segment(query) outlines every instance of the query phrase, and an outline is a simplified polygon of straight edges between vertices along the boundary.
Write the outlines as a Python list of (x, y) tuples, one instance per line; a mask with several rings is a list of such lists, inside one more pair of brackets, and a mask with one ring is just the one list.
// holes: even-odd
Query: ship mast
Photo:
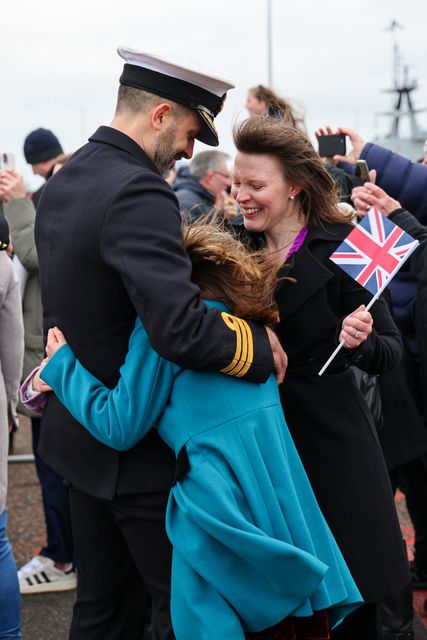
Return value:
[(410, 129), (410, 139), (414, 141), (422, 141), (425, 137), (425, 132), (421, 131), (416, 118), (416, 114), (427, 109), (415, 109), (412, 100), (411, 93), (419, 86), (415, 80), (410, 81), (409, 76), (409, 66), (404, 64), (402, 73), (400, 50), (397, 37), (397, 30), (403, 28), (397, 21), (393, 20), (391, 24), (386, 30), (392, 33), (393, 41), (392, 45), (393, 67), (392, 88), (382, 90), (393, 95), (393, 102), (392, 111), (382, 113), (378, 115), (386, 115), (391, 117), (391, 128), (386, 137), (392, 139), (399, 140), (399, 125), (403, 116), (408, 117)]

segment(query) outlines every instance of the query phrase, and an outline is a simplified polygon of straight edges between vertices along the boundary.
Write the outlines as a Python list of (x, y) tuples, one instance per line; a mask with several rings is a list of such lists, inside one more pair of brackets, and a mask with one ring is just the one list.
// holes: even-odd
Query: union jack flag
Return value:
[(371, 208), (365, 217), (355, 227), (329, 258), (361, 285), (371, 292), (374, 296), (378, 296), (397, 272), (419, 243), (407, 233), (384, 216), (376, 208)]

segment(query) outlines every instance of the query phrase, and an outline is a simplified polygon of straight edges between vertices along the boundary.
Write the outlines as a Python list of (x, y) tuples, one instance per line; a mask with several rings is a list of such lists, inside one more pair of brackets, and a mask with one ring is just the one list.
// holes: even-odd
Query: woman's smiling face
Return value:
[(273, 155), (265, 154), (247, 154), (239, 152), (236, 157), (233, 171), (232, 194), (239, 205), (244, 219), (245, 228), (251, 231), (268, 233), (280, 227), (288, 216), (292, 203), (291, 196), (295, 196), (300, 192), (299, 188), (289, 184), (284, 178), (279, 162)]

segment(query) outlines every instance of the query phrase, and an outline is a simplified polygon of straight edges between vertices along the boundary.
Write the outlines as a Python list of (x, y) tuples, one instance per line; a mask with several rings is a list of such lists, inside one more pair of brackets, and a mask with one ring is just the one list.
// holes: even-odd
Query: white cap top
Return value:
[(126, 63), (142, 67), (168, 76), (173, 77), (198, 86), (214, 94), (220, 98), (230, 89), (234, 88), (234, 85), (227, 81), (222, 79), (200, 73), (171, 63), (151, 54), (140, 52), (124, 47), (117, 47), (118, 54), (124, 59)]

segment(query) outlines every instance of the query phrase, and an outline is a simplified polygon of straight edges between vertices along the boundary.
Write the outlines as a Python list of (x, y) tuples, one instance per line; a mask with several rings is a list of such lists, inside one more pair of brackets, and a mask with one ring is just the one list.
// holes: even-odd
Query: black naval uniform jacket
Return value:
[[(253, 381), (264, 382), (273, 370), (273, 359), (266, 331), (254, 323), (237, 320), (231, 323), (219, 311), (207, 308), (199, 298), (199, 290), (191, 281), (191, 263), (181, 244), (181, 219), (175, 195), (142, 149), (126, 135), (112, 128), (101, 126), (89, 140), (45, 186), (37, 211), (35, 230), (40, 272), (45, 331), (54, 326), (61, 328), (82, 364), (108, 386), (115, 387), (128, 347), (128, 340), (138, 313), (141, 318), (155, 349), (163, 356), (186, 368), (223, 371), (231, 375), (244, 376)], [(175, 464), (174, 456), (153, 428), (140, 443), (127, 452), (119, 453), (95, 440), (67, 411), (52, 393), (44, 413), (39, 451), (45, 462), (78, 489), (99, 498), (111, 499), (114, 495), (167, 490), (171, 485)]]

